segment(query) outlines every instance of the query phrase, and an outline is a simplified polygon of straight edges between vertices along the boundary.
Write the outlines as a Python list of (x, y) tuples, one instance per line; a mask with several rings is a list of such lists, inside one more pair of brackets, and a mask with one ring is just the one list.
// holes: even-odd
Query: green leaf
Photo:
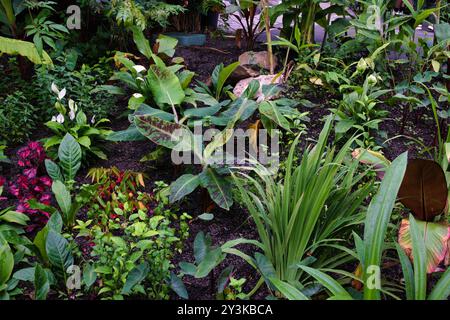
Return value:
[(13, 39), (2, 37), (0, 37), (0, 54), (4, 53), (10, 55), (20, 55), (25, 57), (35, 64), (48, 64), (52, 65), (53, 63), (49, 55), (44, 51), (42, 51), (42, 55), (40, 55), (34, 43), (20, 40)]
[(94, 265), (89, 263), (88, 263), (84, 266), (83, 271), (83, 282), (87, 289), (91, 287), (95, 282), (97, 278), (97, 274), (96, 274)]
[(20, 212), (12, 211), (6, 211), (6, 212), (0, 215), (0, 221), (4, 221), (9, 223), (13, 223), (23, 225), (27, 225), (27, 223), (30, 219), (29, 218), (26, 214)]
[(186, 174), (180, 177), (175, 181), (171, 184), (170, 189), (171, 192), (169, 198), (169, 202), (173, 203), (183, 198), (187, 195), (191, 193), (199, 186), (200, 182), (198, 175)]
[(194, 255), (196, 263), (199, 264), (203, 261), (208, 251), (210, 251), (211, 241), (211, 239), (209, 235), (205, 235), (204, 232), (200, 231), (196, 236), (194, 240)]
[(170, 280), (170, 286), (173, 291), (179, 296), (184, 299), (189, 299), (188, 293), (182, 280), (173, 273), (171, 273)]
[(233, 203), (232, 190), (232, 185), (229, 181), (218, 174), (215, 170), (210, 167), (208, 167), (199, 175), (200, 179), (201, 185), (208, 190), (210, 196), (213, 201), (222, 208), (228, 210), (230, 209)]
[(180, 82), (177, 76), (165, 66), (158, 66), (156, 64), (149, 66), (149, 70), (147, 75), (146, 82), (153, 96), (154, 101), (161, 107), (167, 104), (172, 106), (181, 104), (185, 98), (185, 94)]
[[(392, 162), (386, 172), (383, 180), (377, 193), (369, 205), (365, 222), (364, 235), (365, 252), (364, 263), (364, 267), (371, 266), (380, 266), (382, 252), (384, 245), (384, 240), (390, 218), (403, 177), (406, 170), (407, 160), (407, 153), (404, 153)], [(380, 300), (380, 290), (369, 286), (364, 286), (364, 298), (368, 300)], [(366, 284), (368, 276), (367, 272), (363, 272), (364, 277), (362, 278)]]
[(52, 180), (57, 181), (57, 180), (63, 182), (64, 182), (64, 178), (59, 167), (56, 163), (49, 159), (45, 159), (45, 165), (48, 176), (49, 175)]
[(345, 297), (346, 298), (350, 300), (352, 299), (350, 295), (338, 282), (328, 275), (321, 271), (302, 265), (298, 265), (298, 267), (306, 272), (317, 280), (321, 284), (331, 292), (333, 296)]
[(123, 288), (121, 292), (121, 294), (130, 294), (134, 286), (135, 286), (144, 280), (147, 276), (150, 270), (149, 263), (145, 262), (138, 265), (128, 273), (127, 279)]
[(233, 72), (239, 65), (240, 64), (239, 62), (235, 62), (222, 69), (221, 70), (218, 76), (217, 81), (215, 85), (216, 89), (216, 99), (219, 100), (219, 99), (222, 94), (222, 90), (224, 86), (226, 81)]
[(433, 289), (428, 298), (428, 300), (447, 300), (447, 299), (450, 295), (450, 268), (447, 268), (446, 272), (442, 275), (440, 279), (435, 285)]
[(202, 278), (206, 276), (218, 265), (222, 262), (225, 257), (226, 256), (222, 253), (222, 249), (220, 247), (215, 249), (208, 251), (201, 263), (198, 266), (197, 271), (195, 275), (196, 278)]
[(35, 296), (35, 300), (46, 300), (48, 293), (50, 289), (50, 285), (48, 277), (46, 271), (42, 268), (40, 264), (37, 264), (35, 268), (34, 277)]
[(210, 221), (214, 219), (214, 214), (208, 213), (204, 213), (200, 215), (199, 214), (198, 218), (205, 221)]
[(229, 266), (223, 270), (219, 276), (217, 282), (217, 293), (222, 293), (225, 289), (232, 273), (234, 268), (233, 266)]
[(74, 180), (77, 173), (81, 166), (81, 161), (82, 153), (81, 148), (79, 144), (71, 134), (67, 133), (64, 137), (59, 147), (58, 154), (59, 160), (65, 176), (66, 180)]
[(426, 258), (425, 245), (424, 240), (417, 225), (415, 218), (411, 214), (409, 218), (410, 224), (410, 231), (411, 235), (413, 259), (414, 273), (415, 300), (425, 300), (427, 291), (427, 279)]
[(190, 151), (192, 148), (192, 143), (194, 140), (192, 134), (188, 128), (182, 125), (162, 120), (153, 116), (139, 115), (134, 117), (135, 124), (141, 134), (149, 139), (153, 142), (164, 147), (178, 151)]
[(70, 193), (65, 185), (61, 181), (57, 180), (52, 183), (52, 190), (55, 196), (56, 200), (58, 204), (61, 209), (64, 219), (63, 219), (67, 224), (71, 219), (70, 215), (72, 207), (72, 202)]
[(109, 141), (119, 142), (136, 141), (145, 141), (146, 138), (145, 138), (134, 124), (125, 130), (119, 131), (118, 131), (111, 133), (106, 139)]
[(11, 249), (9, 245), (6, 241), (1, 238), (0, 239), (0, 286), (6, 284), (10, 277), (12, 273), (14, 266), (14, 257), (12, 253)]
[(60, 274), (65, 275), (67, 268), (73, 265), (73, 257), (70, 251), (69, 245), (66, 239), (59, 234), (52, 230), (49, 230), (46, 241), (46, 251), (50, 262), (57, 270)]
[(276, 124), (285, 129), (288, 130), (290, 129), (290, 125), (289, 122), (280, 112), (277, 105), (271, 101), (263, 101), (259, 106), (259, 111), (268, 118), (275, 122)]

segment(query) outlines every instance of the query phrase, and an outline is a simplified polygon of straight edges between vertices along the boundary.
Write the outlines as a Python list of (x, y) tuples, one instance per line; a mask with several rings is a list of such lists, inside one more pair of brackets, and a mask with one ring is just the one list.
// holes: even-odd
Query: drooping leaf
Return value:
[[(416, 224), (421, 238), (424, 242), (426, 254), (426, 259), (427, 273), (431, 273), (436, 272), (440, 263), (444, 262), (449, 253), (450, 227), (445, 223), (436, 223), (416, 220)], [(403, 219), (399, 231), (399, 237), (398, 242), (402, 248), (411, 259), (413, 259), (412, 248), (413, 248), (410, 230), (410, 223), (408, 219)]]
[(225, 289), (229, 281), (229, 280), (234, 268), (233, 266), (229, 266), (223, 270), (219, 276), (217, 282), (217, 291), (218, 293), (222, 293)]
[(398, 196), (400, 201), (413, 212), (416, 218), (423, 221), (432, 221), (434, 217), (442, 213), (447, 203), (448, 190), (444, 172), (440, 166), (435, 162), (430, 160), (416, 159), (409, 161)]
[(58, 180), (62, 182), (64, 182), (64, 178), (62, 173), (59, 167), (56, 163), (49, 159), (45, 159), (45, 165), (48, 176), (49, 175), (51, 179), (55, 181)]
[(34, 277), (35, 296), (35, 300), (46, 300), (50, 287), (49, 278), (48, 280), (47, 272), (42, 268), (40, 264), (37, 264), (35, 268)]
[(134, 124), (125, 130), (119, 131), (114, 132), (107, 136), (107, 140), (116, 142), (137, 141), (145, 141), (145, 138), (146, 139), (136, 127)]

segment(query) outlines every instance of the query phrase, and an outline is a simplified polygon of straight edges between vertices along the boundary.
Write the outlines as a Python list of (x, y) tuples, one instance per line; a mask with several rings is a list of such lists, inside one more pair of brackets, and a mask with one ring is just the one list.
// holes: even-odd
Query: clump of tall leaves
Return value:
[[(358, 211), (371, 189), (371, 183), (366, 184), (361, 188), (355, 188), (363, 176), (357, 173), (358, 164), (354, 162), (347, 165), (345, 159), (352, 140), (348, 141), (339, 152), (326, 145), (332, 126), (332, 118), (328, 118), (315, 147), (305, 150), (298, 165), (294, 159), (297, 149), (299, 137), (293, 142), (286, 164), (286, 175), (282, 181), (276, 181), (274, 177), (257, 169), (258, 179), (253, 178), (249, 175), (242, 174), (249, 184), (245, 187), (240, 179), (235, 180), (250, 214), (256, 225), (265, 257), (274, 270), (270, 275), (261, 270), (267, 281), (280, 281), (300, 290), (304, 289), (300, 280), (305, 276), (301, 266), (310, 265), (317, 268), (324, 267), (332, 268), (349, 259), (345, 249), (329, 239), (339, 239), (346, 227), (363, 222), (363, 216)], [(336, 259), (332, 259), (328, 250), (332, 247), (337, 250), (333, 253)]]

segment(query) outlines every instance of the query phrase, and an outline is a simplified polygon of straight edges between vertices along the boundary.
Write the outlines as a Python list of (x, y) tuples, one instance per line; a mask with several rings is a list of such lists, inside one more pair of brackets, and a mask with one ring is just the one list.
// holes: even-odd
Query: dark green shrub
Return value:
[(18, 144), (26, 141), (29, 137), (32, 131), (36, 126), (38, 118), (36, 113), (37, 108), (28, 102), (28, 100), (22, 91), (16, 91), (15, 93), (8, 95), (4, 98), (0, 98), (0, 139), (5, 141), (9, 144)]

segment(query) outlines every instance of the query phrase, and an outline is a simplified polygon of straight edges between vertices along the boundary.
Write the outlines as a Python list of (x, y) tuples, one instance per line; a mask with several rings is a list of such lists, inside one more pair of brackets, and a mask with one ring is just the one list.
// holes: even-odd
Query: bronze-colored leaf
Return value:
[(409, 161), (398, 195), (400, 201), (413, 212), (415, 218), (424, 221), (432, 221), (434, 217), (442, 213), (446, 206), (448, 193), (445, 175), (439, 164), (430, 160), (417, 159)]

